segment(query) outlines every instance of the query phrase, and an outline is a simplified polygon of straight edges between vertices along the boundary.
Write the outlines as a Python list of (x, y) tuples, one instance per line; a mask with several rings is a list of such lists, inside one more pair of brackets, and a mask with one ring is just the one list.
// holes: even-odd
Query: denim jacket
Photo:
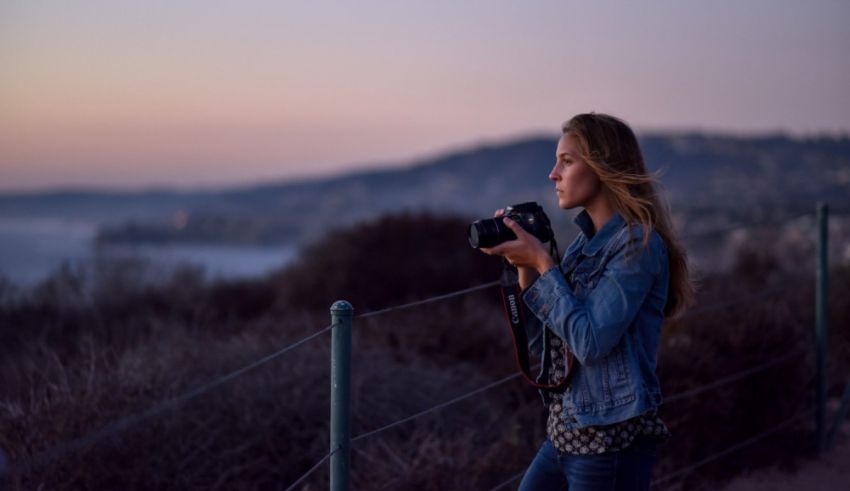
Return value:
[[(557, 267), (551, 268), (535, 280), (522, 294), (524, 303), (533, 314), (525, 317), (530, 350), (539, 351), (543, 362), (536, 382), (545, 382), (550, 364), (548, 335), (550, 331), (560, 337), (575, 356), (568, 387), (561, 396), (570, 428), (612, 424), (643, 414), (658, 407), (662, 400), (659, 381), (656, 374), (656, 358), (668, 289), (669, 268), (666, 245), (656, 231), (652, 230), (647, 249), (642, 249), (643, 227), (640, 223), (629, 227), (618, 212), (595, 234), (590, 215), (584, 210), (573, 220), (582, 230), (565, 252), (562, 263), (563, 276)], [(550, 393), (540, 390), (545, 404), (549, 402)]]

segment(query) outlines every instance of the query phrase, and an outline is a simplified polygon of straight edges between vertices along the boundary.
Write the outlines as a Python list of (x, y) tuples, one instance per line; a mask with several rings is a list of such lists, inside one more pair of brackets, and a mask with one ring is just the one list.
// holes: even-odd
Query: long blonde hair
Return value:
[(623, 121), (610, 115), (592, 112), (574, 116), (562, 125), (562, 133), (573, 135), (577, 140), (583, 158), (598, 176), (612, 203), (630, 226), (639, 223), (644, 227), (643, 247), (647, 246), (652, 228), (656, 230), (667, 246), (670, 270), (668, 296), (664, 311), (666, 316), (675, 316), (694, 303), (694, 286), (689, 276), (686, 251), (674, 234), (670, 218), (669, 204), (659, 198), (657, 174), (648, 174), (637, 139), (629, 126)]

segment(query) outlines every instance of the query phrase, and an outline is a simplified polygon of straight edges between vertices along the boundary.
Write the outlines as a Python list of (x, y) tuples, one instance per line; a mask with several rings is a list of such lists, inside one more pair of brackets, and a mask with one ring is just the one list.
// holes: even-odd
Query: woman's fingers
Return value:
[(499, 209), (495, 211), (494, 216), (496, 217), (500, 217), (504, 216), (504, 209)]
[(513, 231), (517, 238), (514, 240), (509, 240), (490, 248), (480, 248), (481, 252), (489, 255), (500, 256), (504, 257), (507, 262), (513, 266), (523, 266), (532, 267), (541, 247), (538, 239), (526, 231), (515, 221), (505, 217), (502, 222)]
[(514, 264), (510, 256), (506, 254), (506, 250), (501, 245), (490, 248), (480, 248), (480, 250), (486, 254), (491, 255), (498, 256), (502, 256), (509, 264), (514, 265)]
[(525, 240), (529, 234), (516, 222), (509, 218), (504, 218), (503, 223), (511, 229), (517, 237), (517, 238), (521, 240)]
[(529, 241), (530, 234), (523, 229), (519, 224), (509, 218), (503, 218), (503, 223), (513, 231), (517, 238), (517, 239), (506, 241), (500, 244), (490, 248), (480, 248), (481, 251), (487, 254), (494, 255), (502, 255), (513, 252), (518, 248), (524, 247), (525, 243)]
[(479, 249), (481, 251), (489, 255), (500, 255), (504, 254), (504, 249), (503, 244), (498, 245), (490, 248), (485, 248), (483, 247)]

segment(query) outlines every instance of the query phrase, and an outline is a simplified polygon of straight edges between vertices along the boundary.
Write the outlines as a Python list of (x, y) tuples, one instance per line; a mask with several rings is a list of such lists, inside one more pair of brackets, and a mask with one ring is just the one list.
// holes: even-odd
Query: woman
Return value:
[(540, 241), (506, 217), (504, 222), (518, 237), (482, 252), (502, 256), (518, 269), (523, 300), (533, 315), (526, 316), (530, 349), (539, 351), (544, 363), (537, 381), (557, 384), (569, 376), (567, 387), (559, 392), (540, 390), (549, 411), (546, 438), (524, 476), (519, 490), (648, 490), (657, 444), (671, 435), (656, 413), (662, 399), (655, 367), (663, 317), (677, 314), (692, 302), (693, 289), (688, 276), (686, 255), (673, 234), (668, 210), (662, 206), (632, 130), (622, 121), (606, 114), (579, 114), (565, 123), (557, 146), (555, 166), (550, 173), (561, 209), (584, 208), (574, 219), (581, 231), (564, 254), (560, 270)]

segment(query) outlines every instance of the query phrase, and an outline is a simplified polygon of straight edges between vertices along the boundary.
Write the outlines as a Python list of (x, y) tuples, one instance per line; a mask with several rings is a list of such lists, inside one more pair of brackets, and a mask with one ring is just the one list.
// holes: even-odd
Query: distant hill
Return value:
[[(354, 172), (332, 178), (294, 181), (213, 191), (184, 191), (110, 192), (74, 190), (39, 193), (0, 195), (0, 215), (42, 215), (87, 218), (104, 222), (101, 241), (192, 241), (263, 244), (301, 243), (323, 235), (328, 229), (399, 210), (424, 210), (458, 213), (474, 218), (490, 216), (497, 207), (523, 201), (537, 200), (552, 214), (556, 211), (552, 186), (546, 177), (553, 163), (557, 135), (473, 147), (393, 169)], [(690, 133), (641, 135), (640, 140), (649, 169), (662, 171), (661, 180), (676, 214), (689, 216), (722, 215), (730, 219), (777, 218), (811, 210), (818, 199), (828, 199), (834, 208), (850, 210), (850, 137), (793, 138), (783, 135), (747, 137)], [(557, 214), (559, 222), (567, 223), (567, 214)]]

